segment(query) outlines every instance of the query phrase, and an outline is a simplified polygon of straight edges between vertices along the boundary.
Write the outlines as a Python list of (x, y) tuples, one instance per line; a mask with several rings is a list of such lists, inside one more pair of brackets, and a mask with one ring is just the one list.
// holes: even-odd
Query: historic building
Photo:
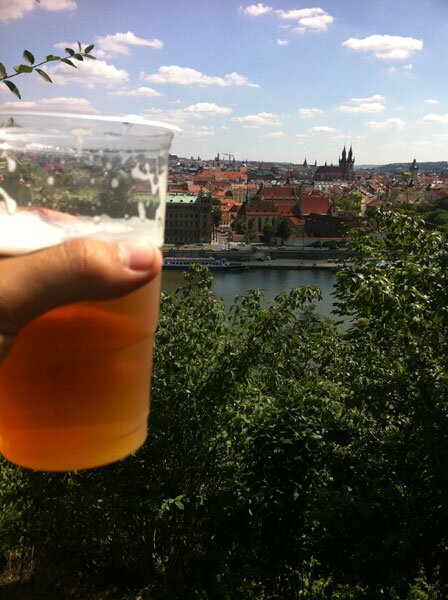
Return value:
[(266, 225), (271, 225), (275, 230), (281, 220), (287, 220), (292, 226), (300, 226), (304, 223), (299, 217), (297, 210), (298, 206), (297, 201), (288, 201), (258, 200), (252, 200), (242, 204), (237, 217), (245, 221), (249, 232), (256, 232), (261, 233)]
[(345, 181), (352, 181), (354, 173), (354, 164), (355, 160), (351, 145), (348, 154), (344, 145), (341, 157), (339, 159), (339, 166), (330, 165), (318, 166), (315, 171), (314, 176), (314, 181), (336, 181), (340, 180)]
[(419, 168), (417, 164), (415, 157), (412, 163), (409, 168), (409, 170), (411, 174), (411, 178), (412, 182), (416, 182), (418, 179), (419, 172)]
[(247, 176), (246, 169), (243, 165), (238, 171), (232, 170), (226, 170), (222, 168), (222, 165), (218, 154), (214, 162), (214, 169), (202, 169), (193, 176), (193, 183), (203, 186), (207, 186), (209, 184), (222, 184), (243, 183), (247, 182)]
[(167, 200), (166, 209), (165, 242), (173, 244), (198, 243), (210, 243), (212, 238), (213, 223), (212, 214), (212, 201), (209, 193), (202, 193), (197, 197), (190, 195), (177, 195), (169, 196)]

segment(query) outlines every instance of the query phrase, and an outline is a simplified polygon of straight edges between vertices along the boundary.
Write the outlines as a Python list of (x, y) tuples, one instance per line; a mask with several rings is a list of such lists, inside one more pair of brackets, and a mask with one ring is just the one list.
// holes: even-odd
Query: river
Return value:
[[(255, 269), (246, 271), (234, 272), (214, 272), (212, 288), (217, 295), (222, 298), (227, 308), (231, 306), (235, 297), (242, 294), (251, 289), (264, 289), (266, 299), (271, 300), (278, 294), (301, 286), (317, 286), (321, 289), (323, 298), (316, 306), (318, 313), (330, 317), (333, 307), (333, 299), (332, 295), (336, 279), (336, 274), (332, 270), (318, 269), (311, 270), (267, 269)], [(183, 272), (175, 270), (163, 270), (162, 289), (166, 291), (173, 291), (183, 284)]]

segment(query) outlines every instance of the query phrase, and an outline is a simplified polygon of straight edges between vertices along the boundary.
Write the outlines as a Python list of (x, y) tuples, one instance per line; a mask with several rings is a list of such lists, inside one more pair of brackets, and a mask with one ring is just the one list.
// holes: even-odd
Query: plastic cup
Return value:
[[(84, 302), (55, 309), (33, 320), (20, 331), (12, 350), (0, 366), (0, 452), (7, 460), (24, 467), (47, 471), (77, 470), (104, 465), (125, 457), (139, 448), (146, 438), (154, 334), (158, 319), (160, 278), (130, 294), (112, 301)], [(169, 148), (177, 128), (132, 116), (124, 117), (18, 111), (14, 113), (2, 110), (0, 117), (0, 255), (13, 255), (30, 252), (80, 237), (115, 242), (150, 241), (159, 247), (163, 244)]]

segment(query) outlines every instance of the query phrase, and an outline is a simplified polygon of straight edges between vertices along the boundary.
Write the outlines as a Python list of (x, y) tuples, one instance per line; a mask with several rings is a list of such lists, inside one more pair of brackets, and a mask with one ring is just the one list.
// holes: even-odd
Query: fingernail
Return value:
[(139, 244), (120, 244), (119, 249), (120, 256), (125, 266), (134, 271), (148, 271), (152, 266), (154, 259), (155, 252), (153, 247), (149, 244), (145, 243)]

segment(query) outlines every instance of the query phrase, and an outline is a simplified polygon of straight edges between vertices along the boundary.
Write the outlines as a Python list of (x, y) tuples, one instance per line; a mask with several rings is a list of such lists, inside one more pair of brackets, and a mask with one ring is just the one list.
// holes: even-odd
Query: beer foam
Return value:
[(163, 228), (158, 226), (157, 222), (133, 217), (126, 219), (113, 219), (105, 215), (93, 217), (78, 217), (43, 209), (20, 209), (9, 215), (0, 202), (0, 254), (14, 255), (30, 252), (58, 244), (71, 239), (83, 237), (112, 242), (126, 241), (136, 242), (149, 241), (159, 246), (163, 244)]

